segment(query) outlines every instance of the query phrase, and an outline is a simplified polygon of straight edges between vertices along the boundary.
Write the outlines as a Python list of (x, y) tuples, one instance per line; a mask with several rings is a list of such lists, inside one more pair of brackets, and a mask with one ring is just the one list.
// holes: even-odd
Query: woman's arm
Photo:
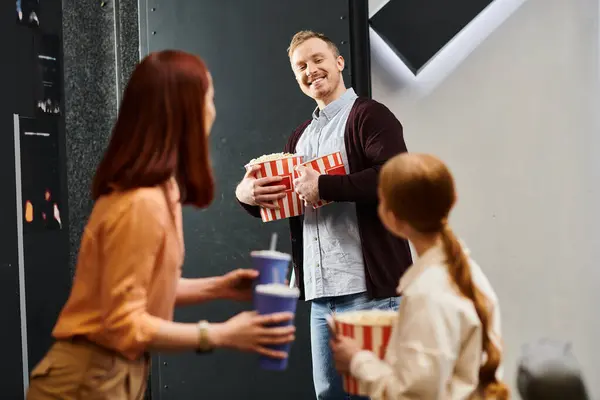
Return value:
[[(277, 358), (287, 358), (287, 353), (269, 349), (265, 346), (288, 343), (294, 340), (295, 326), (273, 327), (265, 327), (270, 325), (279, 324), (294, 318), (293, 314), (287, 313), (282, 313), (267, 315), (258, 315), (253, 312), (243, 312), (222, 323), (212, 323), (207, 325), (207, 338), (211, 348), (227, 348), (250, 352), (254, 352), (264, 355)], [(158, 329), (149, 344), (149, 349), (160, 351), (194, 350), (199, 349), (201, 333), (199, 324), (162, 321)]]
[(252, 285), (254, 281), (258, 276), (258, 271), (250, 269), (237, 269), (219, 277), (201, 278), (193, 279), (181, 278), (178, 284), (176, 296), (176, 305), (180, 306), (194, 304), (217, 299), (226, 299), (242, 301), (247, 301), (252, 299)]
[(221, 289), (224, 285), (224, 277), (211, 277), (207, 278), (194, 278), (196, 279), (181, 278), (178, 283), (176, 294), (176, 306), (183, 306), (193, 304), (195, 304), (220, 298)]
[(104, 235), (98, 242), (100, 256), (104, 259), (99, 291), (101, 310), (103, 321), (103, 330), (93, 339), (106, 347), (116, 350), (128, 358), (135, 359), (143, 353), (163, 324), (163, 320), (147, 313), (148, 293), (157, 263), (157, 255), (164, 246), (167, 233), (165, 226), (170, 217), (165, 205), (149, 195), (139, 195), (123, 208), (114, 210), (111, 219), (107, 220), (103, 227)]
[[(156, 263), (156, 256), (164, 244), (167, 219), (161, 219), (161, 214), (156, 212), (156, 204), (152, 198), (140, 198), (119, 212), (115, 212), (113, 219), (106, 224), (106, 237), (103, 238), (101, 251), (104, 258), (106, 267), (102, 275), (99, 292), (105, 329), (95, 338), (102, 345), (116, 350), (130, 359), (136, 359), (147, 349), (160, 350), (192, 350), (198, 348), (200, 340), (199, 324), (171, 322), (149, 314), (147, 310), (147, 296)], [(294, 326), (267, 328), (262, 325), (288, 321), (294, 317), (289, 314), (258, 316), (253, 313), (243, 313), (222, 324), (210, 324), (208, 328), (208, 338), (213, 347), (227, 347), (245, 351), (252, 351), (277, 357), (283, 357), (281, 353), (273, 352), (265, 348), (266, 345), (286, 343), (294, 340)], [(212, 294), (212, 289), (216, 286), (217, 279), (200, 284)], [(190, 285), (194, 288), (199, 285)]]

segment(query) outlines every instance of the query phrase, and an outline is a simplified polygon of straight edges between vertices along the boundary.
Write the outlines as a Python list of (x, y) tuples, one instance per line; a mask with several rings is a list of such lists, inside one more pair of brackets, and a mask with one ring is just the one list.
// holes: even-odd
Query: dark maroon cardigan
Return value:
[[(372, 298), (383, 298), (396, 296), (396, 289), (399, 279), (412, 263), (408, 242), (394, 237), (384, 228), (377, 214), (378, 200), (377, 193), (378, 173), (385, 162), (392, 157), (407, 150), (403, 137), (402, 125), (388, 108), (372, 99), (359, 97), (355, 102), (348, 118), (345, 133), (345, 145), (348, 157), (350, 174), (337, 176), (322, 175), (319, 179), (319, 194), (322, 199), (339, 202), (356, 202), (357, 219), (364, 260), (367, 291)], [(304, 298), (303, 261), (303, 217), (295, 217), (289, 219), (291, 234), (293, 265), (302, 300)], [(301, 124), (291, 135), (285, 147), (284, 152), (294, 153), (299, 139), (311, 120)], [(260, 217), (259, 207), (239, 203), (253, 216)]]

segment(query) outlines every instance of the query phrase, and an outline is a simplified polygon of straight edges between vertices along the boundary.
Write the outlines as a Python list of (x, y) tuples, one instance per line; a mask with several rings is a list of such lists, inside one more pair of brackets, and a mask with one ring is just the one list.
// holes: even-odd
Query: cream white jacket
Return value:
[[(379, 360), (375, 354), (365, 351), (358, 353), (351, 361), (351, 372), (367, 389), (372, 400), (399, 400), (410, 399), (435, 400), (480, 399), (478, 387), (478, 373), (483, 360), (481, 324), (472, 302), (461, 295), (448, 273), (443, 248), (440, 244), (425, 253), (409, 268), (400, 281), (398, 292), (402, 294), (397, 321), (384, 360)], [(473, 260), (469, 259), (473, 279), (476, 285), (488, 299), (494, 342), (500, 344), (500, 314), (497, 296), (483, 272)]]

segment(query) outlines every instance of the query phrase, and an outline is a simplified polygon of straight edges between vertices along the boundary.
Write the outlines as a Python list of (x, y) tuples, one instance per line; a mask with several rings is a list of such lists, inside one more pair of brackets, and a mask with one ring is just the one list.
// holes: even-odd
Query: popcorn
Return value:
[(295, 157), (295, 155), (294, 154), (281, 152), (282, 153), (273, 153), (265, 155), (263, 155), (257, 158), (251, 160), (248, 164), (249, 165), (253, 165), (268, 161), (272, 161), (291, 157)]
[(260, 168), (256, 173), (256, 177), (260, 179), (265, 177), (278, 176), (282, 177), (282, 181), (271, 184), (277, 186), (282, 185), (286, 187), (285, 191), (285, 197), (276, 201), (279, 208), (274, 210), (273, 209), (261, 208), (261, 218), (263, 222), (269, 222), (302, 215), (304, 211), (303, 203), (295, 191), (294, 192), (293, 180), (299, 176), (296, 167), (302, 163), (302, 157), (300, 156), (288, 153), (274, 153), (259, 157), (250, 161), (246, 166), (247, 169), (253, 166), (259, 166)]
[[(313, 169), (322, 174), (333, 175), (347, 175), (340, 151), (335, 153), (329, 154), (304, 163), (302, 165)], [(331, 203), (330, 201), (320, 200), (316, 204), (312, 204), (314, 209), (319, 208), (327, 204)]]
[[(335, 314), (334, 319), (337, 332), (343, 336), (350, 337), (357, 341), (363, 350), (367, 350), (372, 351), (379, 359), (384, 359), (391, 335), (393, 326), (397, 317), (397, 311), (371, 310), (355, 311)], [(343, 381), (344, 390), (348, 393), (354, 395), (367, 396), (368, 393), (363, 383), (348, 374), (343, 374)]]

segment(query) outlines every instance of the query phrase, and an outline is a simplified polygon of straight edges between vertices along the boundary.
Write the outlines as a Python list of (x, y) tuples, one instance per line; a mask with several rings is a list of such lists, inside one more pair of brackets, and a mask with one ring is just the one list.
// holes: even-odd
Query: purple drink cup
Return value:
[(252, 251), (251, 254), (253, 268), (259, 272), (259, 276), (254, 285), (276, 283), (285, 284), (285, 282), (291, 258), (289, 254), (271, 250), (265, 250), (261, 251)]
[[(296, 288), (291, 288), (283, 284), (273, 284), (257, 285), (255, 289), (254, 300), (255, 309), (260, 315), (264, 315), (282, 312), (290, 312), (295, 314), (300, 291)], [(281, 371), (286, 370), (288, 363), (288, 358), (282, 359), (277, 359), (261, 355), (259, 362), (261, 368), (267, 370)], [(268, 346), (268, 348), (279, 351), (283, 351), (289, 354), (292, 343), (286, 343), (288, 344)], [(294, 324), (294, 319), (291, 320), (277, 325), (278, 326), (288, 326)]]

